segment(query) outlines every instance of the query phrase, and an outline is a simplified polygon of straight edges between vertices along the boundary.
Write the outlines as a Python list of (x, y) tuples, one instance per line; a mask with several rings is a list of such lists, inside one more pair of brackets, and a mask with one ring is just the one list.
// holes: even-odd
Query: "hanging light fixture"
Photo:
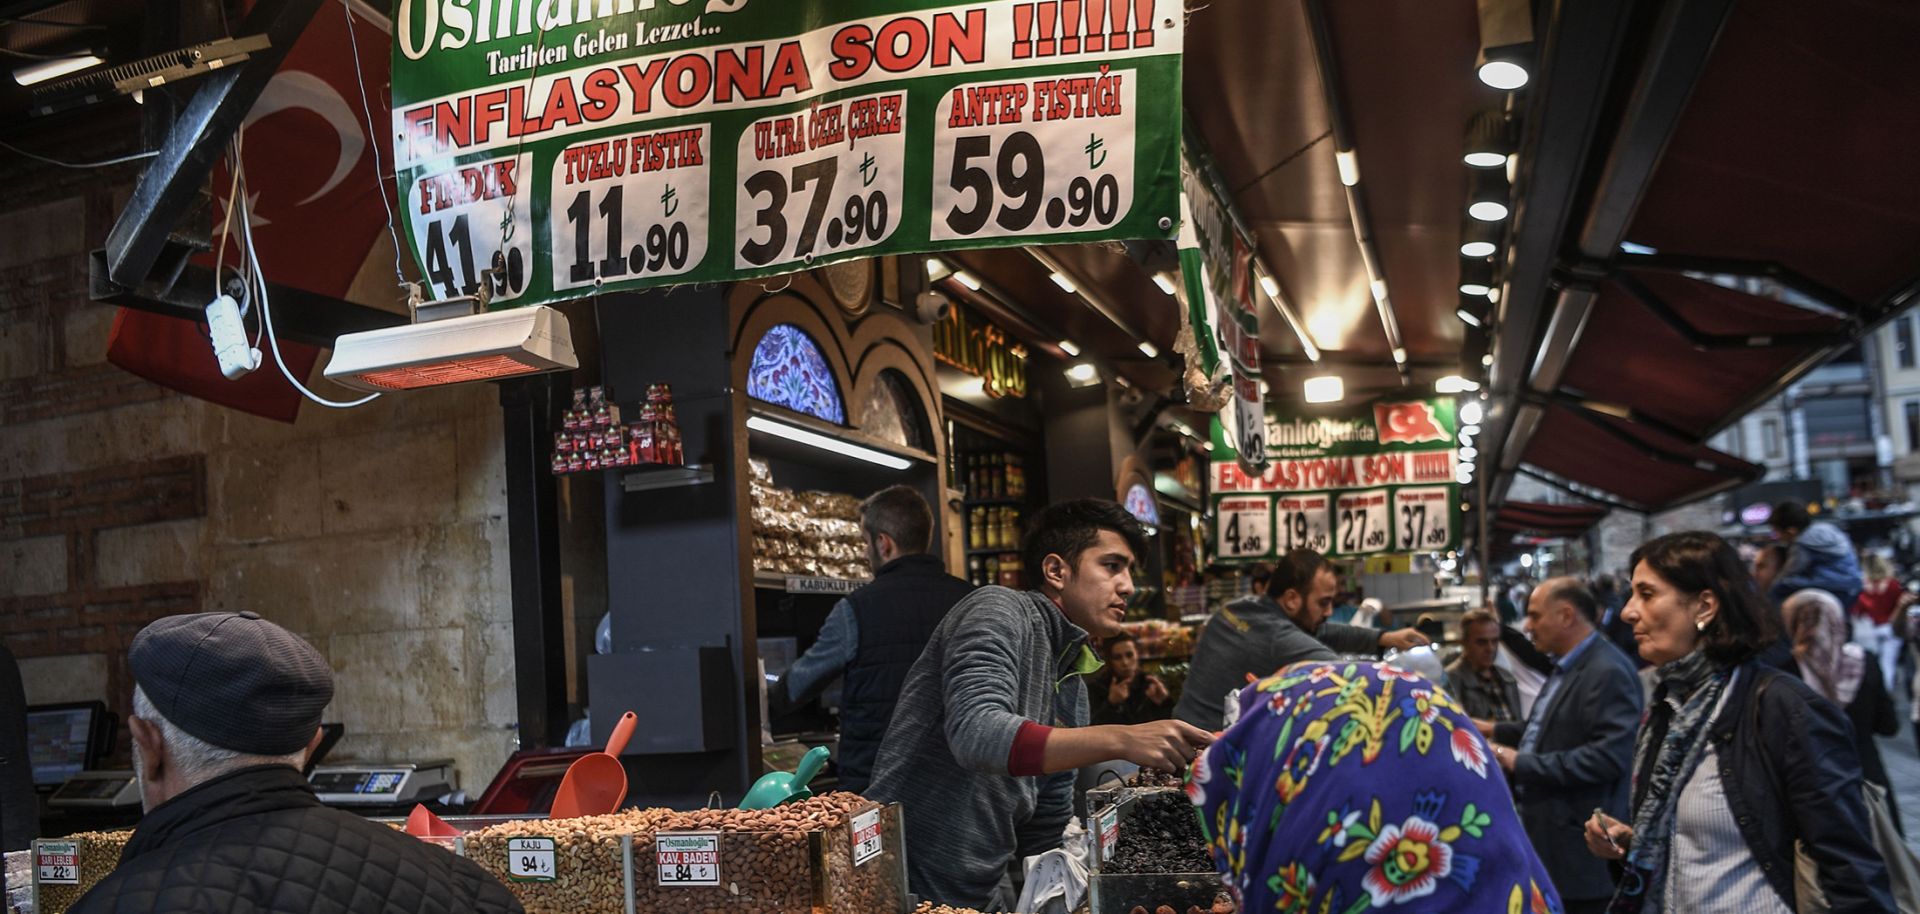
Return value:
[(1476, 258), (1487, 258), (1492, 256), (1498, 251), (1499, 225), (1475, 219), (1469, 218), (1463, 221), (1460, 252), (1463, 257)]
[(1490, 303), (1484, 295), (1470, 295), (1463, 291), (1460, 297), (1460, 303), (1456, 310), (1456, 316), (1471, 327), (1481, 327), (1486, 325), (1490, 314)]
[(1496, 110), (1484, 110), (1475, 114), (1469, 121), (1463, 160), (1466, 165), (1477, 168), (1498, 168), (1506, 165), (1508, 157), (1513, 151), (1504, 114)]
[(1489, 297), (1493, 284), (1493, 268), (1490, 260), (1482, 259), (1462, 259), (1459, 291), (1465, 295), (1472, 296)]
[(1471, 175), (1468, 212), (1473, 219), (1484, 222), (1497, 222), (1505, 219), (1509, 213), (1509, 186), (1504, 173), (1497, 169), (1475, 169)]
[(1503, 91), (1513, 91), (1528, 84), (1533, 56), (1533, 24), (1529, 0), (1477, 0), (1480, 31), (1480, 51), (1476, 66), (1476, 75), (1486, 86)]

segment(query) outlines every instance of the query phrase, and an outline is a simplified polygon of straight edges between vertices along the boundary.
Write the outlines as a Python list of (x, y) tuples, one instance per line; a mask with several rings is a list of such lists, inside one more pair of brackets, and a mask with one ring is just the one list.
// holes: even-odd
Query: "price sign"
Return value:
[(1275, 509), (1280, 531), (1280, 552), (1285, 552), (1303, 548), (1325, 553), (1329, 545), (1329, 506), (1332, 498), (1326, 493), (1281, 496), (1276, 499)]
[(1273, 500), (1266, 496), (1228, 498), (1220, 501), (1216, 515), (1218, 552), (1222, 557), (1246, 557), (1267, 555), (1273, 551)]
[(1130, 211), (1133, 201), (1135, 94), (1137, 73), (1094, 71), (1045, 79), (955, 86), (935, 121), (931, 238), (942, 241), (1027, 235), (1037, 232), (1071, 233), (1099, 231), (1115, 225)]
[(709, 125), (692, 125), (654, 132), (644, 132), (569, 145), (555, 158), (551, 177), (553, 204), (548, 210), (551, 238), (571, 238), (571, 244), (556, 246), (550, 251), (551, 284), (555, 290), (572, 289), (628, 279), (662, 277), (688, 272), (705, 257), (709, 230)]
[(516, 881), (529, 882), (552, 882), (557, 878), (556, 839), (536, 837), (532, 838), (510, 838), (507, 843), (508, 865), (508, 877)]
[(859, 866), (879, 856), (883, 848), (881, 816), (881, 810), (876, 808), (853, 816), (851, 820), (852, 852), (855, 867)]
[(1102, 861), (1110, 859), (1117, 845), (1119, 834), (1119, 818), (1117, 808), (1110, 808), (1101, 814), (1098, 821), (1098, 835), (1100, 846), (1100, 854)]
[(720, 869), (719, 834), (711, 832), (660, 832), (655, 835), (655, 848), (658, 884), (664, 887), (720, 886)]
[(1362, 554), (1385, 551), (1389, 548), (1391, 514), (1388, 502), (1388, 492), (1382, 489), (1339, 493), (1335, 499), (1336, 525), (1334, 549), (1339, 553)]
[(903, 211), (906, 95), (898, 92), (817, 105), (799, 112), (754, 121), (740, 138), (738, 153), (740, 192), (736, 197), (736, 267), (755, 268), (844, 253), (876, 245), (894, 234)]
[(1430, 487), (1408, 487), (1394, 490), (1394, 518), (1396, 525), (1396, 546), (1401, 552), (1443, 550), (1452, 541), (1451, 526), (1452, 517), (1449, 488), (1442, 486)]
[(533, 256), (531, 155), (522, 155), (468, 163), (421, 176), (409, 187), (407, 206), (416, 256), (433, 297), (449, 298), (476, 293), (482, 280), (491, 282), (494, 301), (509, 301), (519, 297), (528, 287)]
[(77, 842), (42, 841), (37, 843), (35, 857), (37, 881), (43, 885), (79, 885), (78, 848)]

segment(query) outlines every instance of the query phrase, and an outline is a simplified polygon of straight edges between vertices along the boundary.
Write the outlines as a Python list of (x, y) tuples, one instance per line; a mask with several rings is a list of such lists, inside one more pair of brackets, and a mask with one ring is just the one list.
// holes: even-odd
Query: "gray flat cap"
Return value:
[(217, 747), (255, 755), (287, 755), (306, 747), (321, 723), (322, 712), (334, 693), (330, 664), (311, 645), (287, 630), (251, 612), (173, 615), (153, 622), (135, 636), (129, 655), (130, 672), (157, 712), (187, 733)]

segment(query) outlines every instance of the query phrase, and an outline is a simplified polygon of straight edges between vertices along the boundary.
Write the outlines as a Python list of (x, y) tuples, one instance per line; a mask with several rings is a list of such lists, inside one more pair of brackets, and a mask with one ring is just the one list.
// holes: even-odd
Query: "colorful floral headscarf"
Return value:
[(1559, 914), (1563, 908), (1514, 811), (1507, 785), (1486, 744), (1456, 700), (1424, 679), (1374, 662), (1298, 663), (1248, 687), (1240, 696), (1242, 716), (1192, 767), (1186, 791), (1199, 810), (1216, 864), (1247, 913), (1349, 914), (1379, 909), (1517, 914)]

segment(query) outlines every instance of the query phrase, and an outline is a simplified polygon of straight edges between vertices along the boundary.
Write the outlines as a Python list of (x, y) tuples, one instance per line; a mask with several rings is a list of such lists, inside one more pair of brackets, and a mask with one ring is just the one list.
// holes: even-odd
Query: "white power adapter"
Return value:
[(231, 380), (237, 380), (262, 365), (261, 351), (249, 345), (238, 304), (230, 295), (222, 294), (206, 307), (205, 311), (215, 354), (224, 376)]

